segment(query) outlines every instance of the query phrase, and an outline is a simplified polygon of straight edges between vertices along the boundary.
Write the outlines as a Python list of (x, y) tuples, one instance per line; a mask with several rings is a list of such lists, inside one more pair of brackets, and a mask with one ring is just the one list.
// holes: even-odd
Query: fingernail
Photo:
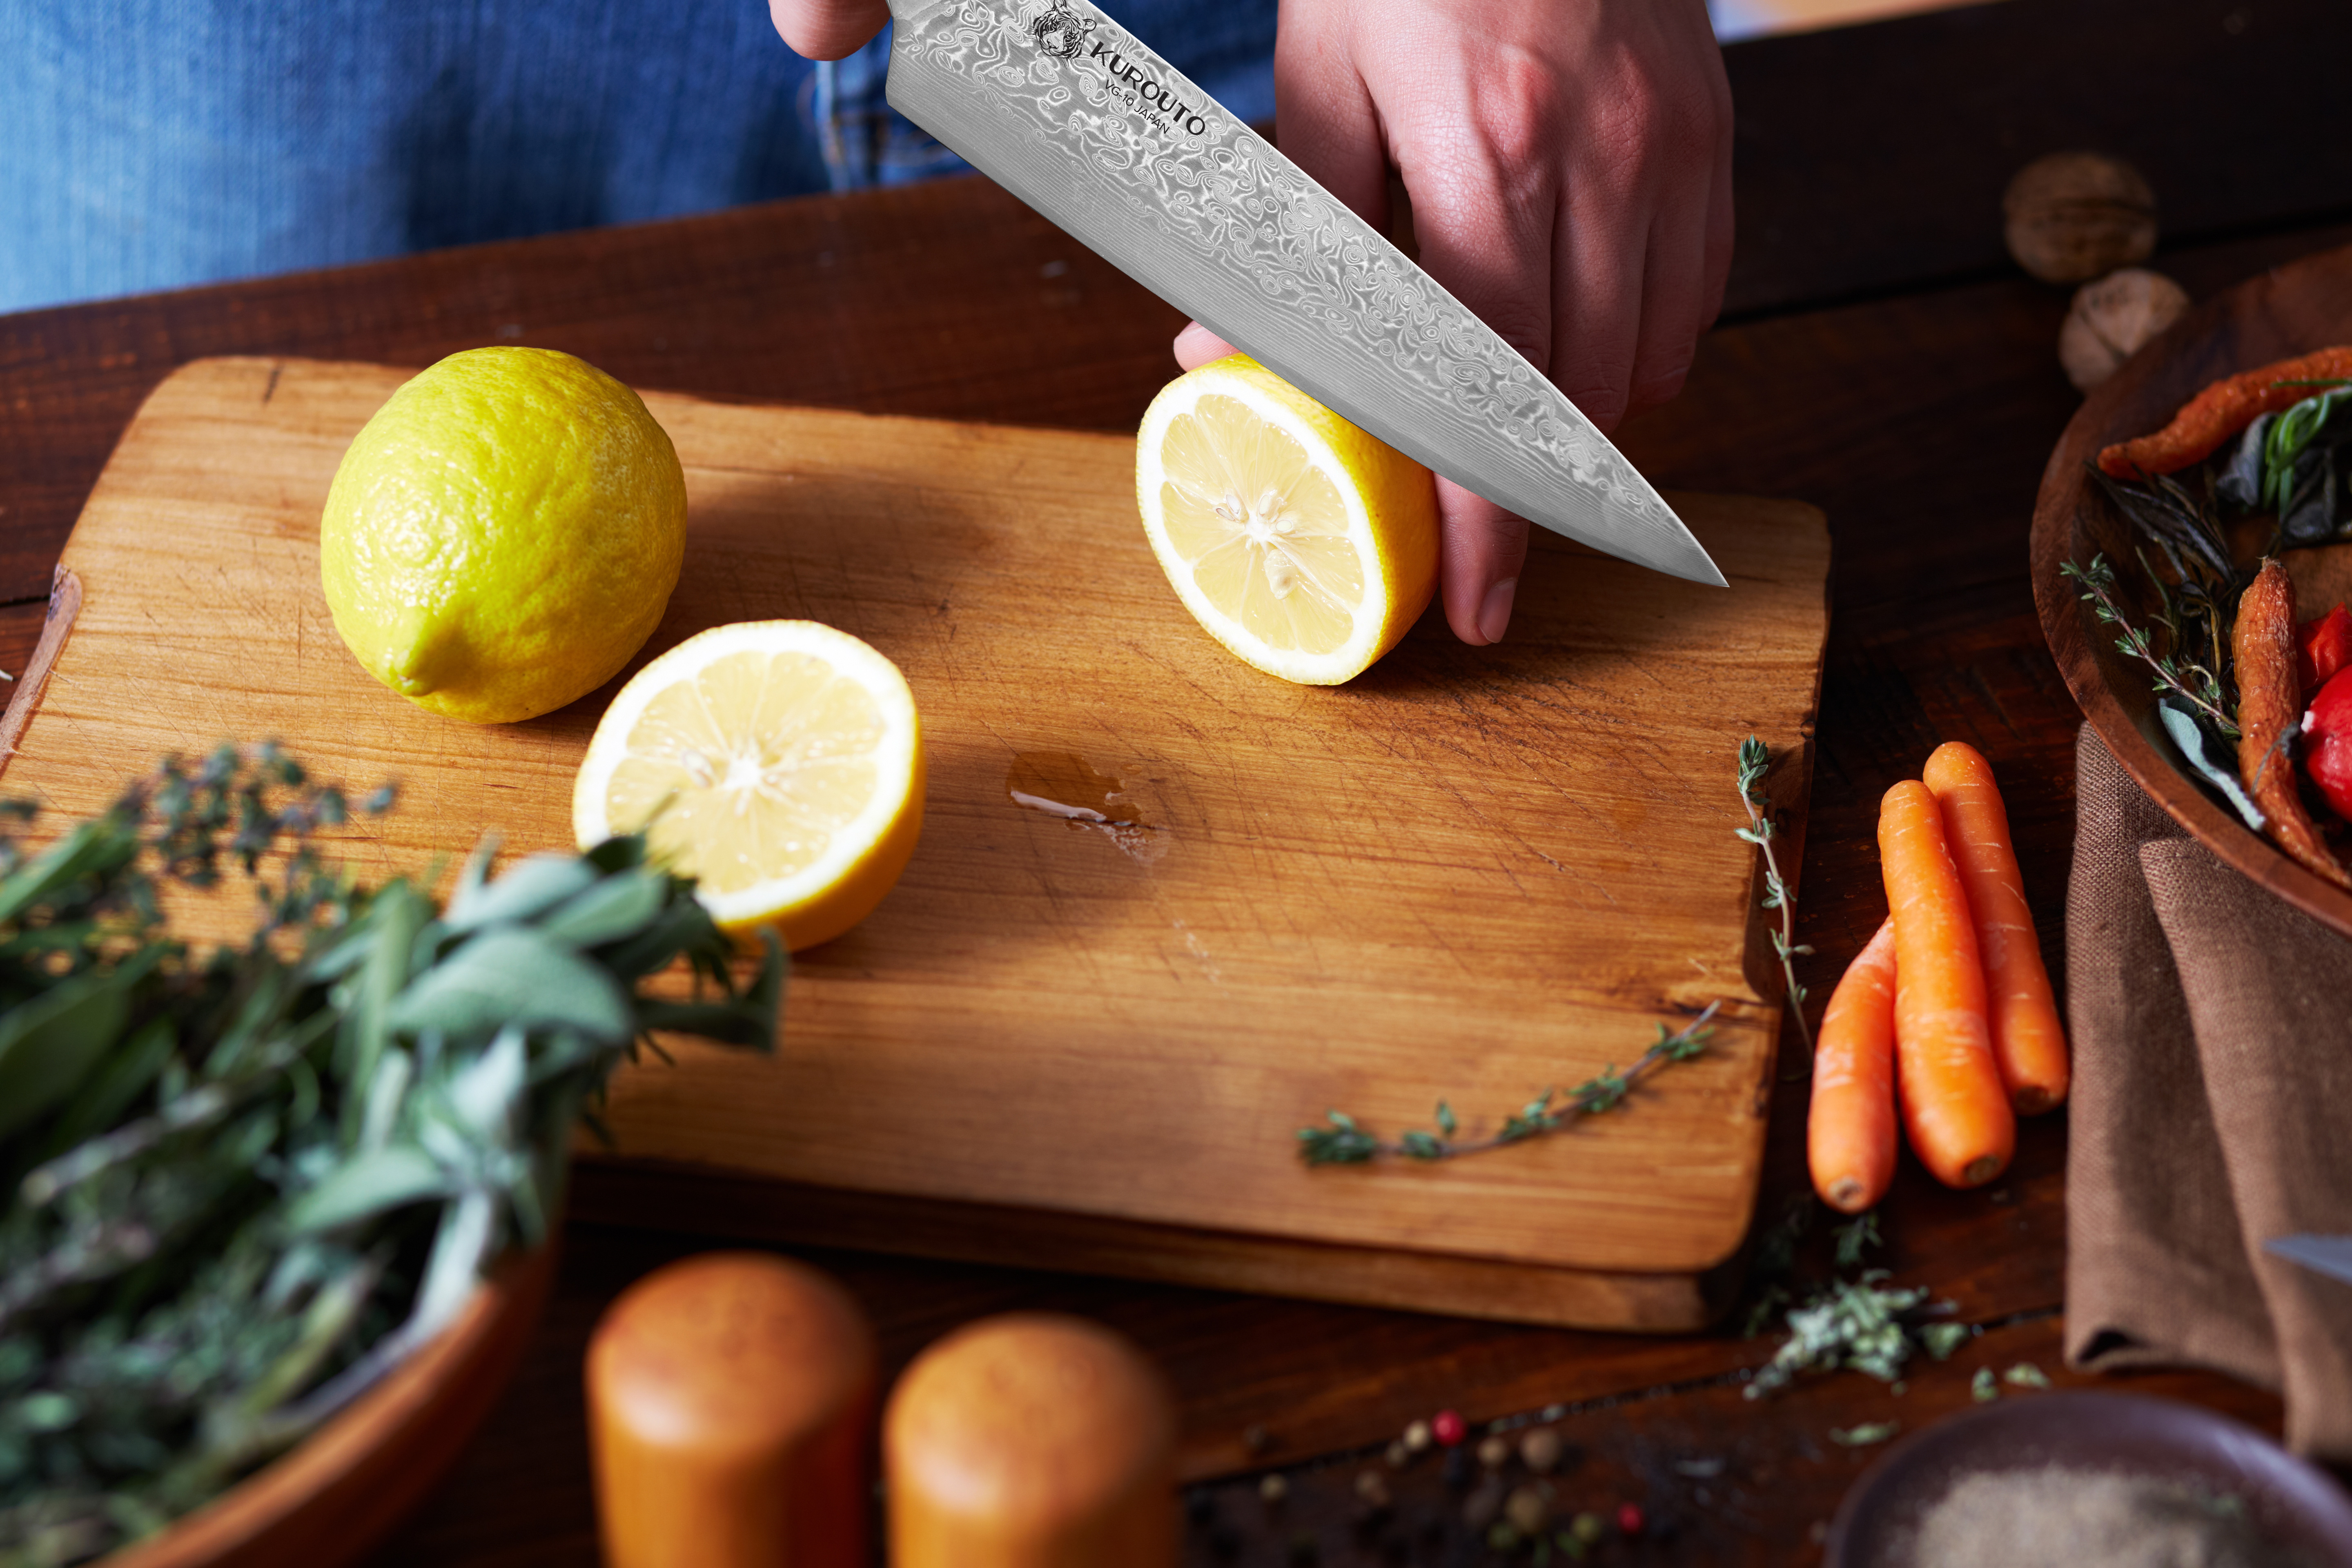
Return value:
[(1478, 630), (1488, 644), (1501, 641), (1511, 617), (1517, 585), (1516, 577), (1502, 580), (1490, 586), (1484, 598), (1478, 619)]

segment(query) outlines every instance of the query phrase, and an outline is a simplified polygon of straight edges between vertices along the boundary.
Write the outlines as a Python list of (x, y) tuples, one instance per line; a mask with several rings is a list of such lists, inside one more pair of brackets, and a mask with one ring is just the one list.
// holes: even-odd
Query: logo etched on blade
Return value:
[(1081, 18), (1069, 9), (1065, 0), (1053, 0), (1052, 5), (1031, 22), (1030, 32), (1044, 53), (1058, 59), (1070, 60), (1078, 57), (1097, 23), (1091, 18)]

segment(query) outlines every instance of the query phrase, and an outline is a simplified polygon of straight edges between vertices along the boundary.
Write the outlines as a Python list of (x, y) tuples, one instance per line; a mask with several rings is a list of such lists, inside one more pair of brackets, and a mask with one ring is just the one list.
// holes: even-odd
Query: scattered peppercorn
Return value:
[(1522, 1459), (1531, 1470), (1538, 1474), (1549, 1474), (1558, 1467), (1562, 1457), (1562, 1443), (1557, 1433), (1549, 1429), (1538, 1429), (1528, 1434), (1521, 1442), (1520, 1452)]
[(1402, 1469), (1410, 1463), (1412, 1454), (1403, 1439), (1400, 1438), (1390, 1443), (1385, 1452), (1386, 1462), (1393, 1468)]
[(1431, 1434), (1437, 1443), (1449, 1447), (1459, 1446), (1467, 1436), (1467, 1424), (1458, 1412), (1448, 1409), (1438, 1413), (1430, 1423)]
[(1424, 1451), (1431, 1447), (1433, 1440), (1432, 1426), (1428, 1421), (1416, 1419), (1406, 1426), (1402, 1439), (1409, 1450), (1414, 1453)]
[(1644, 1515), (1638, 1504), (1629, 1501), (1621, 1504), (1617, 1511), (1616, 1521), (1619, 1531), (1625, 1535), (1639, 1535), (1643, 1529), (1645, 1521)]
[(1289, 1490), (1286, 1479), (1278, 1472), (1266, 1474), (1260, 1481), (1258, 1489), (1261, 1500), (1270, 1505), (1278, 1504), (1286, 1499)]
[(1570, 1524), (1570, 1531), (1576, 1539), (1587, 1545), (1599, 1542), (1605, 1534), (1606, 1525), (1598, 1513), (1584, 1511), (1574, 1516)]
[(1507, 1440), (1499, 1436), (1490, 1436), (1482, 1440), (1476, 1451), (1479, 1463), (1488, 1469), (1498, 1469), (1507, 1463), (1510, 1454), (1510, 1447)]
[(1523, 1486), (1513, 1490), (1504, 1503), (1504, 1514), (1525, 1536), (1538, 1533), (1549, 1520), (1550, 1512), (1549, 1500), (1541, 1489), (1531, 1486)]
[(1360, 1472), (1355, 1479), (1354, 1490), (1359, 1500), (1369, 1508), (1376, 1510), (1387, 1508), (1392, 1500), (1386, 1478), (1376, 1468), (1368, 1468)]

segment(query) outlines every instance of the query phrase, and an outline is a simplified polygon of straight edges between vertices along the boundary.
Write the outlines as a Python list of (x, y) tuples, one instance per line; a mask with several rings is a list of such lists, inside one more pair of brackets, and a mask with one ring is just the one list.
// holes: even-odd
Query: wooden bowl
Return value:
[(103, 1559), (103, 1568), (337, 1568), (371, 1548), (438, 1479), (501, 1393), (536, 1328), (553, 1281), (556, 1248), (551, 1243), (511, 1261), (477, 1290), (454, 1324), (291, 1451), (164, 1531)]
[[(2059, 568), (2069, 559), (2085, 564), (2102, 551), (2129, 577), (2137, 574), (2129, 529), (2095, 491), (2084, 468), (2101, 447), (2161, 428), (2182, 403), (2212, 381), (2274, 361), (2352, 340), (2352, 247), (2312, 256), (2248, 281), (2198, 307), (2091, 394), (2059, 440), (2042, 481), (2032, 530), (2032, 574), (2039, 616), (2056, 663), (2087, 720), (2124, 768), (2153, 799), (2220, 858), (2294, 906), (2352, 936), (2352, 895), (2300, 868), (2190, 780), (2161, 731), (2146, 667), (2114, 650), (2114, 632), (2095, 622)], [(2305, 605), (2304, 618), (2326, 605)]]

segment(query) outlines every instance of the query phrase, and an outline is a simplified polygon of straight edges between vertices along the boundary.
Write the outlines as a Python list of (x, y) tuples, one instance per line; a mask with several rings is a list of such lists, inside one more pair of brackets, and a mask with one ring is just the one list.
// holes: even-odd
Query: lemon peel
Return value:
[(562, 707), (616, 676), (657, 626), (682, 567), (687, 507), (683, 471), (668, 437), (634, 391), (571, 354), (505, 345), (449, 355), (399, 387), (354, 438), (338, 468), (320, 524), (320, 577), (338, 633), (362, 667), (390, 689), (443, 716), (477, 723), (517, 722)]

